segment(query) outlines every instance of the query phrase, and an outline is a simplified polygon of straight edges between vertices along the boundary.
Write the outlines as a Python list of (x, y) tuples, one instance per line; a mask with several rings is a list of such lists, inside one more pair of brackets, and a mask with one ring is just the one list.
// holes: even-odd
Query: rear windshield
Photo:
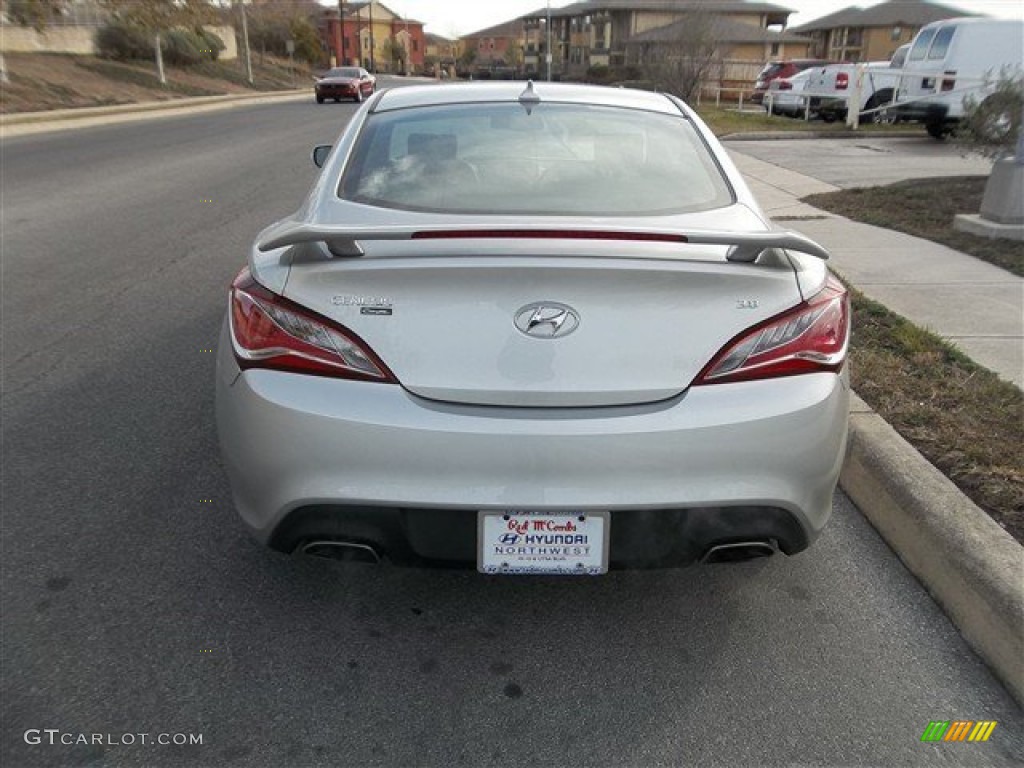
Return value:
[(731, 204), (732, 192), (705, 144), (688, 118), (638, 110), (545, 102), (527, 109), (516, 102), (407, 109), (369, 115), (340, 181), (339, 194), (344, 199), (382, 207), (435, 212), (552, 215), (651, 215), (703, 210)]
[(758, 75), (756, 79), (766, 79), (774, 77), (780, 72), (781, 72), (785, 65), (782, 63), (770, 63), (765, 66)]

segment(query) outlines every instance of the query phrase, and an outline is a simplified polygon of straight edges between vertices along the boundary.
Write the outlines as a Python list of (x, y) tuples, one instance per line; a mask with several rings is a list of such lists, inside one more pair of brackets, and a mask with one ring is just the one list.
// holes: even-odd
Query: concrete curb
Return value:
[(1024, 705), (1024, 548), (910, 445), (884, 419), (855, 397), (850, 419), (849, 447), (840, 480), (842, 488), (954, 623), (970, 646), (981, 656), (1018, 702)]
[(290, 98), (300, 94), (310, 95), (311, 90), (306, 88), (283, 91), (231, 94), (197, 97), (178, 98), (159, 101), (137, 102), (129, 104), (94, 107), (85, 107), (26, 113), (17, 113), (0, 115), (0, 125), (5, 126), (55, 121), (60, 121), (91, 117), (99, 117), (174, 109), (195, 106), (201, 106), (252, 100), (261, 101)]

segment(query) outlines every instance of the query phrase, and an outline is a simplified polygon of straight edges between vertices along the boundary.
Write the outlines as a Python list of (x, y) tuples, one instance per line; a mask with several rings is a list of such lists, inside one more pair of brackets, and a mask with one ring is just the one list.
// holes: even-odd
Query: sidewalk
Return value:
[(833, 255), (830, 266), (863, 293), (920, 326), (925, 327), (952, 342), (975, 361), (1024, 389), (1024, 280), (1004, 270), (934, 242), (858, 222), (801, 203), (799, 198), (816, 193), (836, 191), (838, 187), (744, 154), (741, 145), (730, 143), (727, 149), (767, 214), (782, 227), (798, 230), (824, 245)]
[[(891, 428), (882, 418), (855, 396), (851, 407), (849, 444), (839, 484), (951, 619), (967, 641), (1001, 679), (1018, 702), (1024, 702), (1024, 549)], [(801, 231), (825, 246), (833, 255), (829, 265), (868, 297), (953, 342), (972, 359), (1022, 387), (1024, 379), (1024, 279), (936, 243), (846, 219), (799, 202), (803, 196), (840, 189), (830, 184), (742, 153), (742, 146), (729, 145), (730, 154), (768, 215), (781, 226)]]

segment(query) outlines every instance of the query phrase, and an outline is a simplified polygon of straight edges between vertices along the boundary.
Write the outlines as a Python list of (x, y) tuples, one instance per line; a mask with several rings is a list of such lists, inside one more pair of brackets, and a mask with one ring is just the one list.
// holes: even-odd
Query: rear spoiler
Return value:
[(518, 228), (477, 225), (453, 227), (408, 225), (373, 227), (331, 227), (285, 220), (267, 229), (256, 244), (262, 252), (297, 244), (323, 242), (333, 255), (341, 257), (358, 257), (364, 253), (358, 241), (367, 240), (471, 239), (550, 239), (644, 241), (704, 245), (729, 246), (727, 260), (735, 262), (752, 262), (766, 249), (783, 249), (801, 252), (827, 261), (829, 253), (820, 245), (803, 235), (792, 231), (742, 232), (699, 230), (683, 232), (649, 228), (614, 228), (590, 226), (574, 226), (570, 228)]

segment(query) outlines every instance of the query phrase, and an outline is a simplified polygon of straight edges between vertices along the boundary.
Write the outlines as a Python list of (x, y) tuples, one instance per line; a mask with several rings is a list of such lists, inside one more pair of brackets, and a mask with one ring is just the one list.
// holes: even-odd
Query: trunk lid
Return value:
[(798, 303), (802, 299), (791, 264), (784, 258), (757, 264), (726, 262), (724, 247), (650, 243), (579, 243), (528, 241), (534, 252), (524, 252), (524, 243), (461, 241), (363, 243), (365, 255), (351, 259), (325, 259), (320, 245), (295, 246), (308, 257), (295, 256), (284, 293), (288, 298), (338, 322), (360, 336), (390, 368), (408, 391), (426, 398), (457, 403), (500, 406), (559, 407), (628, 405), (662, 400), (681, 393), (720, 348), (743, 330)]

